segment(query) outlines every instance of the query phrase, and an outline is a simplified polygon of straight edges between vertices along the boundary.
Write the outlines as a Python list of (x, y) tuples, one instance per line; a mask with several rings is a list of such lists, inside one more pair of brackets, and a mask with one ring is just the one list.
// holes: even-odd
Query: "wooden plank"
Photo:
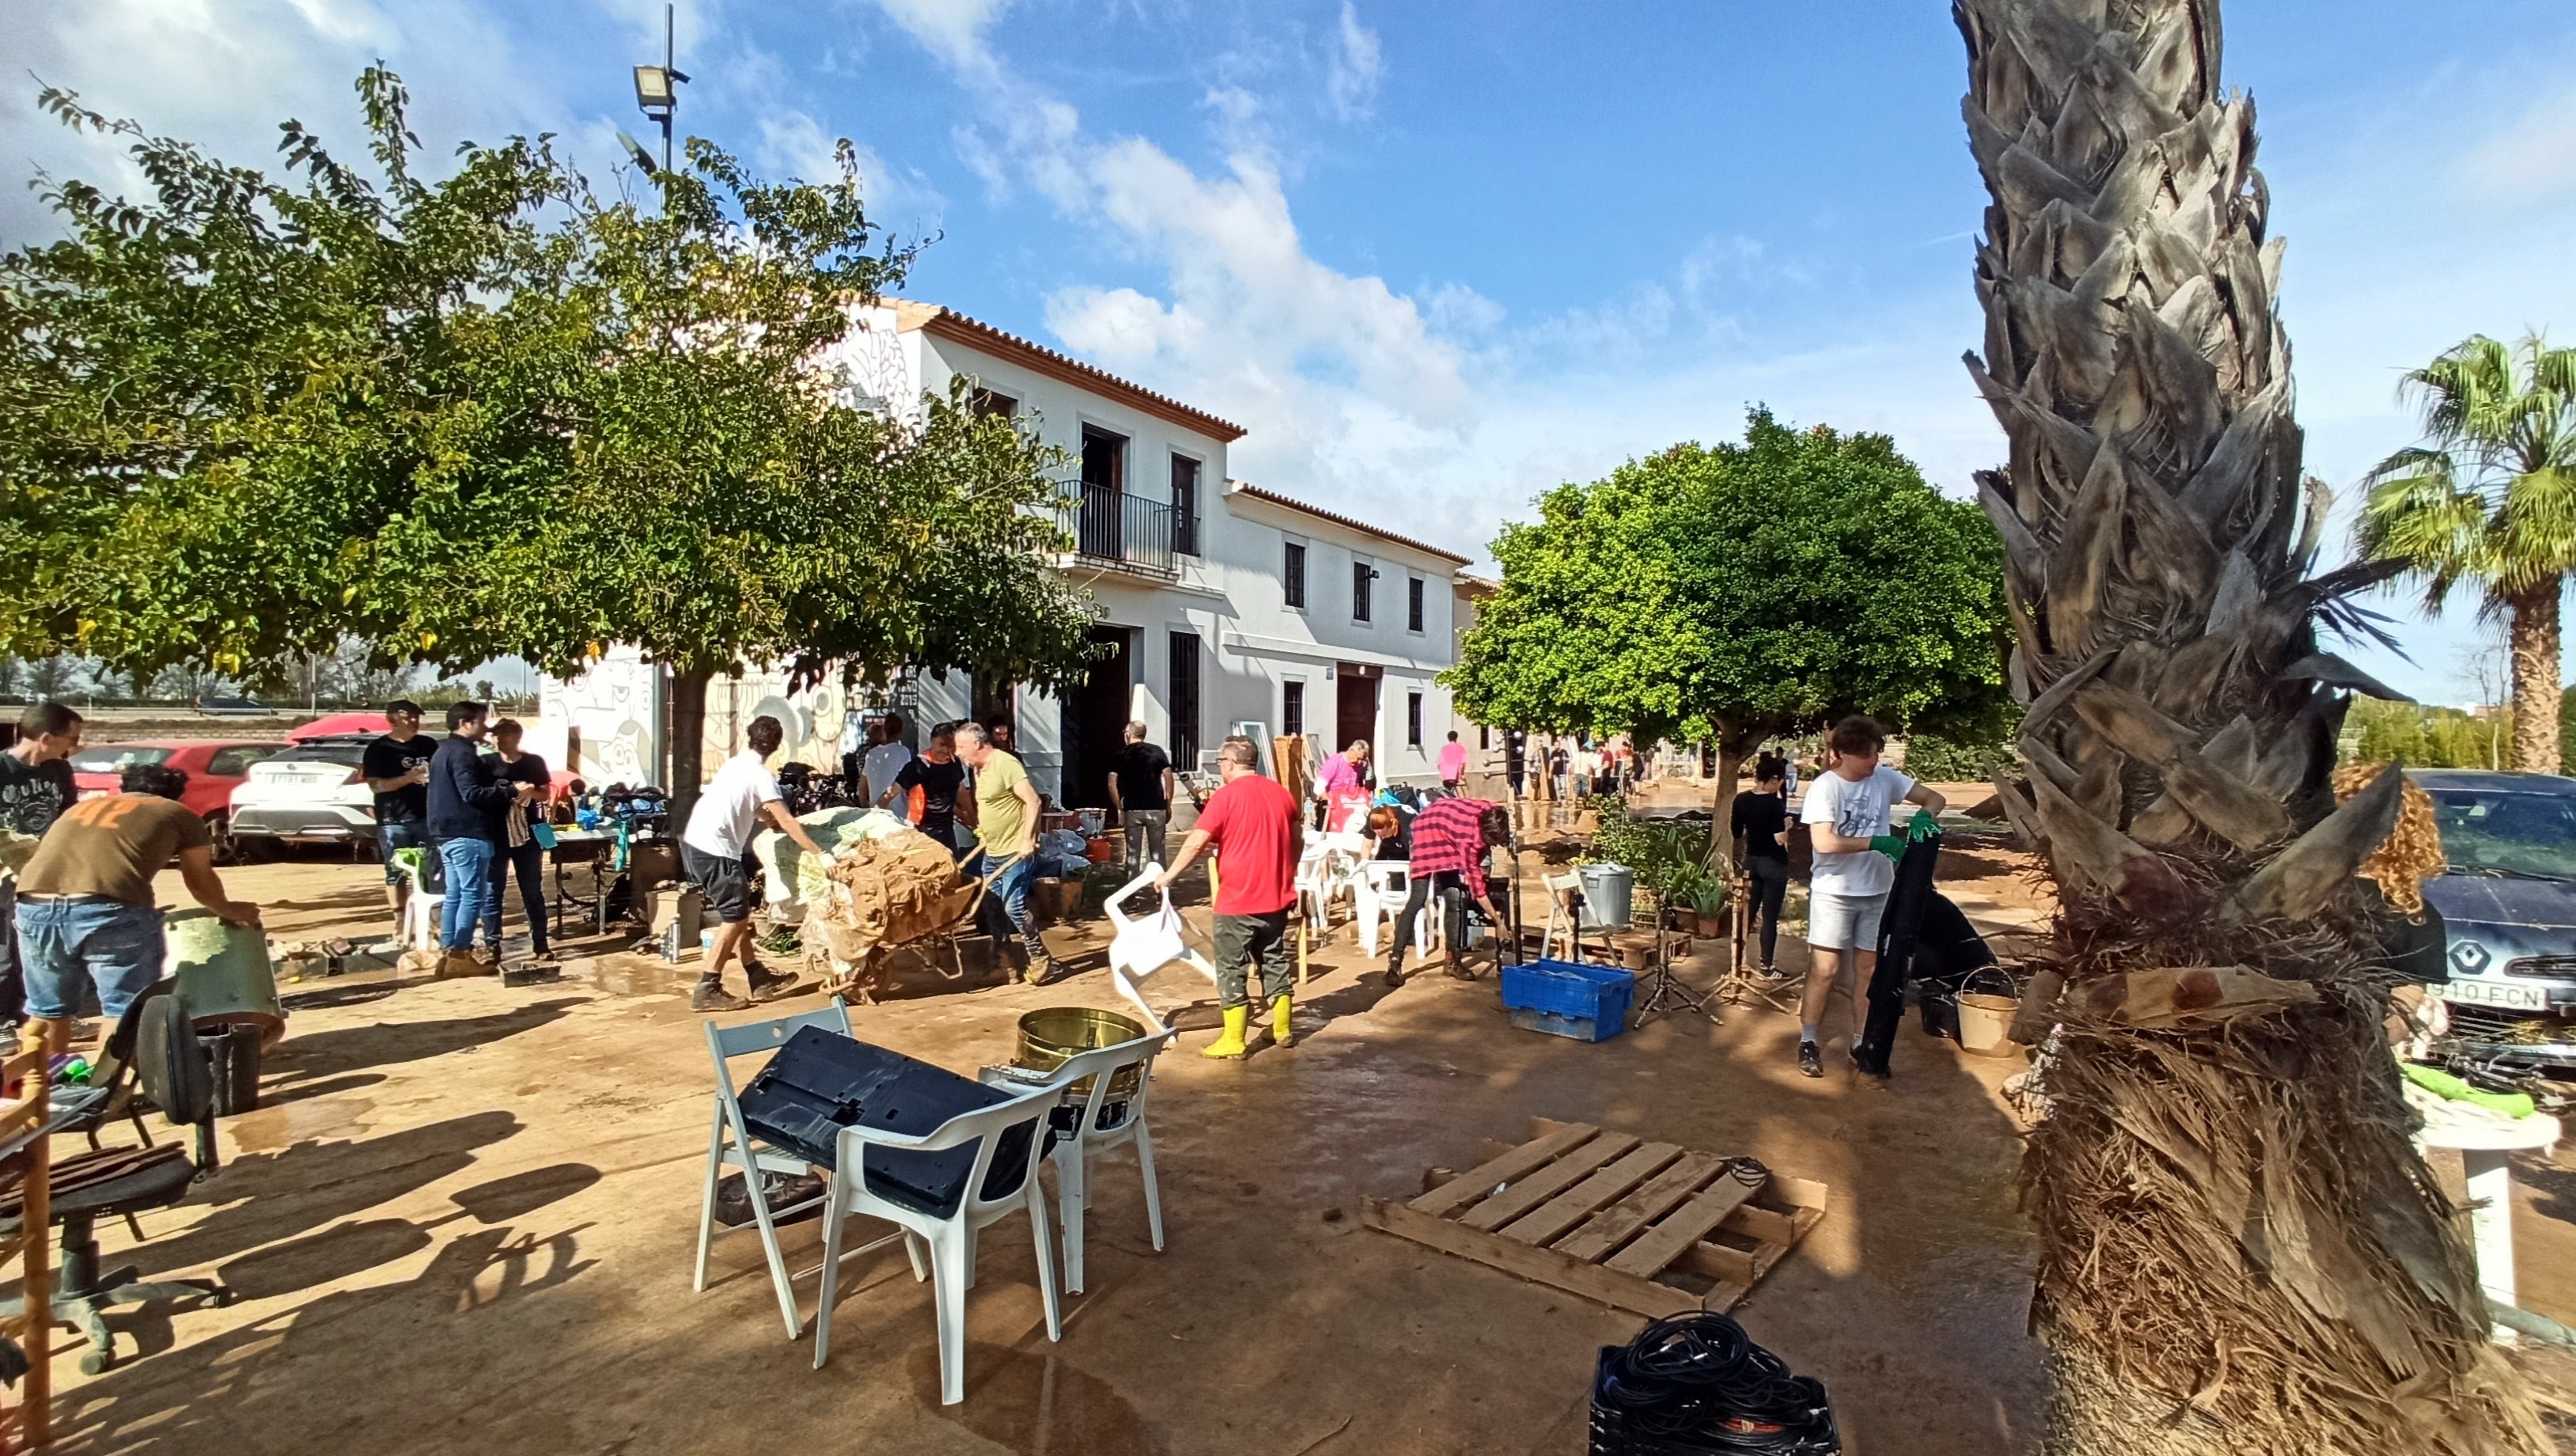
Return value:
[(1506, 1237), (1534, 1244), (1547, 1244), (1663, 1169), (1684, 1152), (1678, 1145), (1656, 1143), (1644, 1145), (1535, 1210), (1498, 1230)]
[(1454, 1170), (1443, 1168), (1430, 1168), (1425, 1170), (1422, 1180), (1422, 1191), (1428, 1193), (1454, 1180), (1456, 1176)]
[[(1722, 1283), (1748, 1287), (1759, 1278), (1753, 1253), (1703, 1240), (1686, 1250), (1668, 1267), (1705, 1275)], [(1763, 1245), (1765, 1251), (1777, 1246)]]
[(1635, 1148), (1638, 1140), (1629, 1135), (1605, 1133), (1523, 1177), (1520, 1181), (1469, 1210), (1460, 1220), (1467, 1227), (1490, 1231), (1500, 1228)]
[(1722, 1180), (1665, 1218), (1607, 1262), (1607, 1268), (1644, 1277), (1654, 1275), (1726, 1219), (1759, 1190), (1730, 1178)]
[(1695, 1193), (1724, 1166), (1726, 1159), (1714, 1154), (1690, 1152), (1648, 1184), (1554, 1244), (1558, 1250), (1578, 1259), (1597, 1260), (1607, 1255)]
[(1364, 1225), (1610, 1306), (1661, 1319), (1701, 1308), (1700, 1298), (1686, 1291), (1568, 1257), (1553, 1250), (1514, 1241), (1466, 1227), (1455, 1221), (1420, 1214), (1409, 1206), (1370, 1198), (1363, 1200), (1360, 1218)]
[(1769, 1190), (1788, 1203), (1821, 1211), (1828, 1207), (1829, 1187), (1823, 1182), (1774, 1173), (1768, 1185)]
[(1794, 1219), (1790, 1215), (1748, 1204), (1733, 1211), (1722, 1226), (1728, 1232), (1741, 1234), (1767, 1243), (1786, 1244), (1795, 1238)]
[(1516, 1179), (1592, 1137), (1598, 1129), (1588, 1124), (1559, 1124), (1555, 1130), (1479, 1166), (1456, 1179), (1411, 1201), (1408, 1208), (1433, 1216), (1445, 1215), (1483, 1197), (1498, 1185)]

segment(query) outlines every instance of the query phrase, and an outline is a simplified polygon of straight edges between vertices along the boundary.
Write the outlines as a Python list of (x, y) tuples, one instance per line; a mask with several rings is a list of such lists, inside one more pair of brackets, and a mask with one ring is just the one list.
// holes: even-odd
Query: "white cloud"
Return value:
[(1344, 0), (1339, 16), (1337, 46), (1328, 65), (1327, 94), (1335, 113), (1345, 121), (1367, 116), (1385, 72), (1380, 36), (1360, 24), (1352, 0)]
[(2551, 200), (2576, 185), (2576, 90), (2561, 90), (2545, 98), (2503, 130), (2472, 148), (2462, 160), (2461, 176), (2477, 192), (2504, 203)]

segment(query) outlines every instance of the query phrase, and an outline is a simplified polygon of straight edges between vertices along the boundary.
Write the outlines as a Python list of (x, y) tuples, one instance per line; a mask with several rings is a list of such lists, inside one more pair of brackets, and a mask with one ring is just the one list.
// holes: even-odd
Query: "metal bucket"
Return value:
[[(1014, 1065), (1042, 1073), (1051, 1072), (1079, 1053), (1134, 1041), (1149, 1034), (1138, 1022), (1117, 1013), (1088, 1007), (1053, 1007), (1032, 1011), (1020, 1017)], [(1141, 1086), (1143, 1065), (1135, 1063), (1114, 1073), (1107, 1097), (1114, 1102), (1134, 1095)], [(1089, 1077), (1067, 1089), (1072, 1097), (1087, 1097), (1091, 1091)]]
[(1581, 866), (1579, 870), (1583, 900), (1581, 924), (1587, 928), (1627, 928), (1632, 921), (1634, 873), (1629, 867), (1613, 863), (1595, 863)]

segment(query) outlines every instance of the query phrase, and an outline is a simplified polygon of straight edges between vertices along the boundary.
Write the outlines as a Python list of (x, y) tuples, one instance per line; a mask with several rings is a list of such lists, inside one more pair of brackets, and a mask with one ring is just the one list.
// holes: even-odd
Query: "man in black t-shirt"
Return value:
[[(30, 705), (19, 718), (17, 742), (0, 755), (0, 830), (40, 839), (77, 798), (77, 786), (67, 758), (81, 747), (82, 715), (57, 702)], [(15, 928), (15, 873), (0, 863), (0, 1020), (23, 1021), (25, 1014), (25, 985)]]
[(427, 848), (429, 841), (426, 829), (429, 764), (439, 744), (419, 731), (423, 713), (419, 705), (409, 700), (397, 700), (384, 706), (390, 732), (370, 742), (364, 751), (362, 772), (375, 796), (378, 847), (385, 869), (388, 902), (399, 928), (410, 881), (395, 865), (394, 852), (404, 848)]
[(1127, 724), (1124, 744), (1113, 760), (1107, 789), (1126, 838), (1126, 868), (1132, 875), (1149, 863), (1162, 863), (1165, 854), (1168, 813), (1175, 779), (1165, 750), (1146, 741), (1147, 725), (1139, 721)]
[(922, 754), (904, 765), (895, 775), (880, 805), (892, 800), (898, 814), (910, 818), (908, 803), (913, 790), (920, 789), (924, 801), (916, 827), (954, 852), (958, 851), (956, 828), (958, 808), (969, 776), (965, 766), (956, 756), (955, 723), (935, 726)]

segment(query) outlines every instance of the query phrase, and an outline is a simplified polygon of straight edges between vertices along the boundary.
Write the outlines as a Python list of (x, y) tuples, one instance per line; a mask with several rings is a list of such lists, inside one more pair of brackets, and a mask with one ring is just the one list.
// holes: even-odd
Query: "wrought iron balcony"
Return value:
[(1166, 579), (1178, 577), (1178, 547), (1195, 547), (1196, 521), (1177, 516), (1169, 504), (1108, 488), (1085, 485), (1077, 495), (1068, 496), (1059, 509), (1059, 525), (1075, 541), (1075, 556), (1082, 561)]

